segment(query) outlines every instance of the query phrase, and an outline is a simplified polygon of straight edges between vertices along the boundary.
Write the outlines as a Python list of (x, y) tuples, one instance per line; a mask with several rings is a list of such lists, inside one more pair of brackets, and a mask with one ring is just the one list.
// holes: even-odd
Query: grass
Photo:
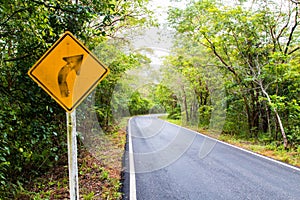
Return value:
[[(113, 200), (120, 200), (123, 194), (120, 192), (121, 184), (122, 157), (126, 140), (126, 136), (125, 129), (120, 129), (112, 134), (91, 134), (91, 143), (87, 144), (81, 144), (78, 150), (78, 166), (80, 198), (82, 200), (96, 200), (100, 199)], [(37, 177), (29, 182), (26, 187), (20, 186), (14, 199), (27, 200), (34, 200), (69, 199), (69, 189), (68, 166), (67, 154), (65, 157), (61, 158), (58, 164), (46, 174), (41, 177)]]
[(274, 159), (279, 161), (299, 167), (300, 167), (300, 147), (297, 148), (299, 149), (291, 149), (285, 150), (283, 146), (284, 145), (279, 145), (275, 142), (267, 141), (269, 142), (267, 142), (263, 140), (262, 141), (250, 139), (245, 139), (230, 135), (224, 134), (217, 134), (213, 132), (193, 126), (185, 125), (184, 126), (181, 120), (177, 120), (167, 119), (167, 117), (163, 117), (160, 119), (166, 120), (177, 125), (182, 125), (185, 127), (203, 134), (217, 139), (225, 142), (242, 148)]

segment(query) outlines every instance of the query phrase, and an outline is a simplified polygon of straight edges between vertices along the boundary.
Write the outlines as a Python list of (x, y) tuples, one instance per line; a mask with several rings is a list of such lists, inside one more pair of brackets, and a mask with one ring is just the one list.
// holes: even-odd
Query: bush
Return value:
[(128, 106), (130, 114), (132, 115), (149, 114), (150, 106), (150, 102), (146, 99), (142, 98), (139, 92), (137, 92), (137, 91), (133, 93), (128, 103)]
[(60, 155), (67, 150), (65, 145), (66, 141), (66, 135), (63, 126), (65, 126), (64, 113), (54, 115), (53, 110), (58, 108), (49, 109), (50, 106), (45, 106), (44, 109), (38, 106), (37, 107), (26, 105), (26, 101), (17, 103), (6, 101), (9, 98), (2, 98), (0, 104), (9, 104), (12, 106), (3, 106), (0, 115), (1, 130), (0, 139), (1, 140), (0, 147), (0, 196), (6, 196), (3, 194), (10, 184), (12, 190), (14, 185), (27, 181), (28, 177), (39, 175), (53, 166), (56, 161), (58, 161)]
[(179, 105), (173, 109), (170, 110), (168, 114), (168, 118), (171, 119), (172, 119), (176, 120), (181, 119), (181, 114), (182, 116), (181, 111), (181, 109)]

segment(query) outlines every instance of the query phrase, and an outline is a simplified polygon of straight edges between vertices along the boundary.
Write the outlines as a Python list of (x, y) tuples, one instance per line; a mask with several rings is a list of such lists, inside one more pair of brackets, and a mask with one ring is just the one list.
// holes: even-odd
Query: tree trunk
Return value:
[[(285, 133), (281, 119), (276, 109), (277, 108), (273, 108), (274, 113), (278, 122), (280, 129), (283, 139), (284, 147), (286, 149), (288, 145), (288, 141)], [(270, 105), (272, 102), (269, 95), (268, 94), (264, 88), (261, 82), (259, 84), (264, 95), (266, 96), (269, 103)]]
[(247, 117), (248, 126), (248, 130), (250, 134), (250, 137), (252, 137), (252, 122), (251, 118), (252, 120), (252, 115), (250, 111), (250, 109), (248, 103), (247, 97), (243, 94), (242, 96), (243, 96), (244, 103), (246, 111)]
[(186, 93), (184, 87), (185, 86), (182, 86), (183, 96), (183, 100), (184, 108), (186, 116), (186, 121), (189, 122), (189, 116), (187, 102)]
[(270, 117), (270, 113), (268, 107), (266, 107), (267, 120), (268, 128), (268, 132), (271, 137), (271, 131), (272, 133), (271, 128), (271, 124), (270, 120), (271, 122)]

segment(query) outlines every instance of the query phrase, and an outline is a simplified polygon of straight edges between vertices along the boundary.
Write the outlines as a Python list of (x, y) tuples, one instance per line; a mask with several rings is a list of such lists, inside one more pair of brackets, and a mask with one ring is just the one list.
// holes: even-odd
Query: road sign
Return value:
[(109, 73), (109, 69), (98, 60), (86, 47), (69, 32), (67, 30), (53, 45), (36, 63), (28, 72), (29, 76), (36, 82), (54, 99), (68, 112), (71, 113), (90, 93), (105, 76)]

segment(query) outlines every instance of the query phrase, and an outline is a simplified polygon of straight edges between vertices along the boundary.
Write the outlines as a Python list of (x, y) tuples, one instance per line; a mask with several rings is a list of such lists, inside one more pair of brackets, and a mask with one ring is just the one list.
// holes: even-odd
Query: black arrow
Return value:
[(59, 72), (58, 77), (58, 83), (62, 97), (66, 97), (70, 96), (70, 91), (68, 87), (67, 78), (69, 74), (72, 70), (75, 70), (76, 74), (76, 75), (80, 75), (80, 71), (83, 58), (83, 55), (74, 55), (76, 56), (64, 57), (63, 56), (63, 60), (67, 62), (67, 64), (63, 66)]

